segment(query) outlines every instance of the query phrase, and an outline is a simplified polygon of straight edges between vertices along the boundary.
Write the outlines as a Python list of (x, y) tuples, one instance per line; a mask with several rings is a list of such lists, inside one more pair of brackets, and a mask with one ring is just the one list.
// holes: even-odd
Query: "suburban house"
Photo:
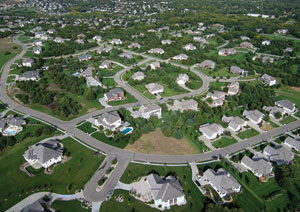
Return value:
[(151, 195), (154, 201), (155, 206), (157, 207), (166, 208), (170, 208), (170, 206), (177, 205), (181, 205), (186, 204), (185, 194), (183, 189), (179, 181), (176, 177), (172, 176), (171, 175), (165, 178), (160, 177), (156, 174), (151, 174), (147, 176), (147, 181), (150, 187), (151, 191)]
[(236, 132), (241, 130), (242, 128), (247, 126), (247, 122), (239, 117), (238, 116), (226, 117), (228, 116), (223, 116), (222, 118), (222, 122), (227, 123), (228, 123), (228, 128), (233, 131)]
[(91, 77), (86, 77), (87, 88), (88, 87), (102, 87), (103, 85), (97, 78)]
[(244, 41), (246, 40), (250, 40), (251, 39), (247, 36), (240, 36), (240, 39)]
[(220, 106), (224, 104), (225, 99), (225, 95), (227, 95), (223, 92), (219, 91), (214, 91), (213, 93), (209, 92), (206, 95), (206, 99), (211, 98), (213, 101), (211, 105), (217, 107), (215, 106)]
[(36, 40), (32, 43), (34, 44), (32, 45), (39, 46), (41, 47), (43, 44), (42, 40), (38, 40), (40, 39)]
[(142, 80), (145, 78), (145, 74), (143, 72), (139, 71), (137, 72), (136, 72), (132, 75), (132, 79), (135, 80), (141, 81)]
[(13, 115), (9, 115), (5, 118), (0, 118), (0, 131), (2, 134), (2, 136), (15, 136), (15, 135), (23, 130), (23, 125), (27, 124), (26, 123), (26, 121), (21, 117), (14, 117)]
[(248, 71), (244, 71), (246, 70), (239, 68), (241, 67), (235, 66), (231, 66), (230, 68), (230, 72), (234, 74), (239, 74), (240, 75), (247, 76), (248, 75)]
[(112, 50), (112, 46), (111, 48), (110, 46), (99, 50), (98, 51), (97, 53), (100, 54), (104, 52), (104, 53), (108, 53)]
[(119, 39), (113, 39), (109, 41), (110, 44), (117, 45), (121, 45), (122, 43), (123, 42)]
[(92, 56), (88, 54), (85, 53), (79, 56), (78, 57), (78, 58), (80, 62), (87, 61), (92, 59)]
[(113, 64), (112, 61), (108, 60), (104, 60), (99, 66), (100, 69), (109, 69), (112, 65)]
[(285, 145), (292, 149), (294, 149), (299, 152), (300, 152), (300, 138), (297, 139), (297, 140), (293, 138), (289, 137), (287, 137), (284, 142)]
[(205, 60), (199, 64), (200, 67), (206, 69), (214, 69), (215, 67), (215, 62), (214, 62), (210, 60)]
[(149, 83), (151, 84), (147, 84), (146, 87), (151, 94), (156, 95), (163, 92), (164, 90), (163, 86), (159, 84), (155, 83)]
[(274, 63), (274, 58), (268, 56), (264, 56), (262, 59), (262, 62), (265, 64), (270, 63)]
[(196, 42), (200, 42), (202, 44), (206, 44), (207, 43), (206, 39), (199, 37), (195, 36), (194, 38), (193, 36), (193, 40)]
[(189, 110), (198, 111), (198, 102), (193, 99), (185, 100), (184, 99), (180, 102), (179, 100), (175, 100), (174, 103), (174, 109), (177, 110), (181, 111), (182, 113), (185, 110)]
[(283, 108), (275, 106), (264, 106), (262, 109), (267, 112), (268, 112), (270, 117), (276, 118), (276, 114), (279, 113), (282, 115), (286, 114), (286, 112)]
[(53, 41), (58, 44), (63, 44), (64, 43), (64, 39), (60, 37), (56, 37)]
[(124, 58), (128, 59), (132, 59), (133, 57), (133, 55), (132, 54), (127, 52), (124, 52), (122, 53), (118, 56)]
[(188, 56), (185, 54), (180, 54), (175, 56), (174, 55), (173, 60), (178, 60), (183, 61), (188, 59)]
[(140, 49), (141, 47), (142, 46), (138, 43), (130, 43), (132, 44), (128, 45), (128, 48), (136, 49)]
[(246, 155), (242, 158), (241, 162), (241, 166), (242, 165), (249, 170), (256, 176), (259, 178), (264, 177), (270, 176), (272, 174), (273, 168), (272, 164), (271, 164), (262, 158), (251, 159)]
[(107, 102), (111, 101), (122, 100), (126, 98), (124, 92), (121, 88), (114, 88), (112, 89), (107, 93), (104, 94), (105, 99)]
[(24, 58), (22, 61), (22, 66), (28, 67), (32, 67), (34, 63), (34, 60), (30, 58)]
[(216, 138), (224, 133), (224, 129), (221, 125), (214, 123), (212, 124), (206, 124), (199, 127), (199, 131), (207, 138), (211, 140)]
[(165, 51), (163, 49), (159, 48), (153, 48), (149, 50), (148, 53), (155, 54), (164, 54)]
[(41, 31), (39, 32), (35, 32), (35, 38), (39, 38), (40, 40), (41, 37), (46, 35), (46, 32), (45, 31)]
[(104, 130), (109, 129), (107, 130), (114, 131), (119, 127), (120, 127), (122, 122), (121, 123), (121, 118), (118, 113), (117, 111), (112, 111), (114, 112), (105, 113), (100, 116), (96, 119), (94, 124), (98, 127), (101, 126), (102, 126)]
[(270, 45), (271, 43), (271, 41), (269, 40), (264, 40), (263, 42), (262, 40), (262, 45)]
[(275, 85), (277, 81), (276, 80), (275, 78), (269, 75), (265, 74), (261, 77), (262, 82), (266, 85), (271, 86)]
[(155, 70), (159, 68), (160, 68), (160, 62), (156, 61), (157, 62), (153, 62), (149, 64), (149, 65), (151, 69), (151, 70)]
[(166, 40), (162, 40), (161, 43), (163, 45), (169, 44), (168, 45), (172, 43), (173, 41), (168, 39)]
[(78, 44), (85, 44), (85, 43), (84, 39), (77, 39), (74, 41)]
[(187, 51), (191, 51), (196, 50), (196, 48), (193, 44), (189, 43), (190, 44), (186, 44), (183, 48), (184, 49)]
[(53, 165), (62, 161), (63, 155), (63, 145), (58, 141), (50, 139), (50, 140), (43, 141), (29, 147), (29, 148), (23, 155), (24, 158), (31, 166), (36, 167), (40, 167), (47, 168)]
[(139, 108), (139, 112), (141, 116), (142, 117), (146, 119), (148, 119), (152, 116), (156, 116), (157, 118), (161, 118), (161, 111), (162, 113), (161, 107), (155, 104), (151, 104), (146, 106), (143, 105)]
[(239, 82), (236, 81), (231, 83), (227, 86), (228, 90), (228, 95), (234, 95), (238, 94), (239, 90)]
[(288, 29), (278, 29), (277, 32), (279, 34), (286, 34), (288, 31)]
[(219, 168), (216, 173), (213, 169), (208, 168), (203, 174), (204, 181), (208, 182), (214, 189), (219, 195), (222, 198), (232, 194), (237, 193), (241, 191), (241, 186), (235, 178), (228, 172), (224, 169), (223, 168)]
[(248, 42), (242, 42), (240, 45), (241, 48), (250, 48), (250, 49), (254, 48), (253, 44), (252, 44)]
[(233, 48), (229, 48), (227, 49), (220, 49), (218, 53), (220, 56), (224, 56), (235, 55), (237, 53), (235, 49)]
[(247, 111), (246, 109), (243, 113), (243, 117), (244, 116), (249, 120), (255, 124), (260, 124), (264, 118), (266, 116), (263, 113), (257, 110)]
[(33, 53), (35, 54), (39, 54), (37, 55), (41, 54), (42, 50), (43, 49), (39, 46), (33, 48)]
[(25, 72), (19, 76), (18, 80), (21, 81), (27, 81), (31, 80), (32, 81), (38, 81), (40, 79), (39, 74), (39, 72), (37, 71), (27, 71)]
[(289, 150), (281, 145), (277, 145), (274, 147), (272, 147), (268, 145), (268, 146), (265, 147), (263, 151), (263, 154), (267, 156), (270, 161), (275, 162), (278, 164), (276, 165), (289, 164), (294, 160), (294, 153), (293, 153)]
[(286, 100), (280, 100), (275, 102), (275, 105), (279, 107), (284, 109), (285, 112), (289, 114), (295, 112), (296, 108), (294, 103), (290, 101), (285, 99)]
[(179, 85), (184, 86), (187, 81), (189, 80), (189, 76), (186, 74), (181, 74), (183, 73), (179, 74), (179, 75), (176, 80), (176, 83)]
[(97, 35), (93, 37), (93, 40), (97, 42), (100, 42), (102, 39), (102, 37), (98, 35)]

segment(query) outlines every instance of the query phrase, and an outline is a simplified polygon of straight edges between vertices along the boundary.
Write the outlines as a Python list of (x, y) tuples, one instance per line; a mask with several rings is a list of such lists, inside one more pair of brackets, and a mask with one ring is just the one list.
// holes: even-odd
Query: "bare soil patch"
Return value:
[(269, 131), (274, 129), (271, 125), (267, 123), (263, 123), (261, 129), (265, 131)]
[(138, 140), (133, 144), (128, 144), (125, 149), (131, 151), (153, 154), (166, 155), (175, 155), (194, 154), (198, 153), (196, 149), (192, 146), (186, 138), (181, 139), (179, 140), (175, 138), (171, 137), (167, 137), (163, 135), (161, 129), (158, 129), (154, 132), (150, 132), (152, 133), (145, 134)]
[(300, 92), (300, 87), (291, 87), (293, 91), (294, 90), (298, 92)]
[(14, 45), (12, 38), (4, 38), (0, 39), (0, 52), (5, 52), (7, 51), (12, 52), (16, 52), (17, 50), (18, 49), (13, 49), (14, 46), (18, 48), (19, 48), (15, 43)]

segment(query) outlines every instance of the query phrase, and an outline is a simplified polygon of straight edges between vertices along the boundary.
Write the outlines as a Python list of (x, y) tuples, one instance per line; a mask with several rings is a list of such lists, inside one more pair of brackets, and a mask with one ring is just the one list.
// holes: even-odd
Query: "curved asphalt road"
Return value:
[[(84, 115), (71, 121), (64, 121), (49, 115), (31, 109), (18, 104), (7, 95), (5, 84), (9, 71), (10, 66), (18, 59), (21, 59), (27, 50), (26, 46), (18, 41), (16, 36), (14, 39), (15, 43), (22, 47), (22, 52), (5, 64), (0, 82), (0, 94), (1, 100), (9, 106), (9, 107), (26, 114), (37, 117), (62, 129), (90, 146), (107, 154), (110, 153), (119, 157), (124, 157), (133, 161), (161, 163), (180, 163), (208, 161), (216, 158), (221, 155), (224, 156), (244, 149), (252, 145), (254, 145), (270, 138), (286, 132), (300, 126), (300, 119), (294, 122), (273, 130), (234, 144), (222, 149), (200, 154), (186, 155), (164, 155), (146, 154), (124, 150), (105, 144), (76, 128), (76, 123), (96, 115), (106, 112), (119, 109), (119, 108), (133, 106), (139, 104), (139, 102), (102, 109), (89, 114)], [(179, 95), (172, 97), (167, 98), (172, 99), (183, 98), (181, 97), (196, 95), (208, 89), (210, 79), (192, 68), (191, 70), (203, 79), (203, 86), (199, 89), (191, 93)], [(165, 100), (151, 100), (150, 103), (161, 103)], [(171, 63), (173, 64), (187, 69), (187, 66)]]

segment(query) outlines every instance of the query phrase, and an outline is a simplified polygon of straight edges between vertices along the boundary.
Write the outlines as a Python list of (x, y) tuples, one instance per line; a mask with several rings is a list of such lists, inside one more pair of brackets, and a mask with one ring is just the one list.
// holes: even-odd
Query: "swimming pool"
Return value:
[(7, 129), (5, 129), (4, 132), (5, 134), (10, 135), (14, 135), (15, 134), (15, 130)]
[(75, 76), (79, 74), (80, 73), (76, 72), (71, 75), (74, 76)]
[(130, 133), (134, 130), (133, 129), (132, 127), (128, 127), (126, 128), (120, 132), (122, 133), (120, 134), (125, 135)]

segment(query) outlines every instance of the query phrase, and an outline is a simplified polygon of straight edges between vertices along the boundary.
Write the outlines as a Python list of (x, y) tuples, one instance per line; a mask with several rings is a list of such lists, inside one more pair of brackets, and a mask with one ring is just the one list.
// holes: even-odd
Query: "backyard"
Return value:
[(246, 139), (257, 135), (259, 134), (259, 132), (252, 128), (248, 129), (247, 129), (237, 134), (238, 137), (242, 139)]
[[(0, 183), (1, 190), (0, 191), (0, 210), (4, 211), (13, 205), (31, 194), (40, 191), (51, 191), (63, 194), (72, 194), (77, 190), (82, 188), (84, 184), (88, 181), (104, 158), (104, 156), (95, 157), (94, 152), (84, 147), (70, 138), (67, 138), (61, 141), (67, 152), (69, 152), (71, 156), (71, 160), (59, 165), (54, 168), (54, 173), (50, 175), (45, 174), (43, 171), (37, 171), (34, 177), (30, 177), (19, 169), (20, 167), (25, 161), (22, 156), (24, 152), (28, 149), (28, 146), (34, 144), (46, 137), (39, 137), (37, 138), (31, 138), (23, 141), (17, 144), (8, 151), (0, 153), (0, 167), (2, 171), (0, 175), (1, 180)], [(22, 182), (22, 186), (15, 182)]]
[(227, 137), (223, 137), (215, 141), (214, 141), (212, 145), (216, 148), (223, 148), (227, 146), (231, 145), (238, 142), (237, 141), (237, 140), (231, 137), (225, 136)]

